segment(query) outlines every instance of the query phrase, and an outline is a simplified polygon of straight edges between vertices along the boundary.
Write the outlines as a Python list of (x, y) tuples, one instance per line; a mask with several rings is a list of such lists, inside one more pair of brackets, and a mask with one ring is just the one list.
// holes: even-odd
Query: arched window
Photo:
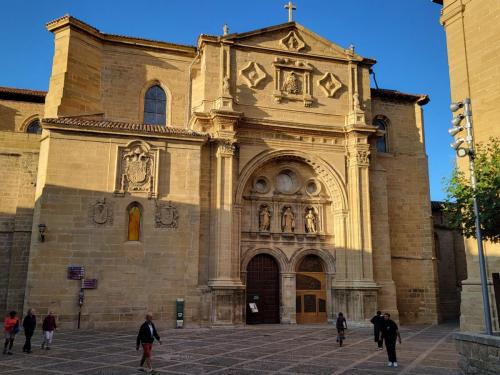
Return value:
[(384, 152), (382, 153), (388, 152), (388, 144), (387, 140), (388, 136), (387, 137), (388, 127), (388, 121), (385, 117), (381, 116), (376, 116), (373, 121), (373, 125), (377, 127), (379, 131), (383, 133), (383, 135), (378, 138), (377, 139), (376, 147), (378, 152)]
[(153, 124), (166, 125), (166, 95), (164, 90), (158, 85), (154, 85), (149, 88), (146, 92), (144, 100), (144, 124)]
[(142, 212), (141, 208), (138, 203), (132, 203), (128, 209), (128, 241), (140, 241), (141, 224), (141, 220)]
[(34, 119), (36, 120), (31, 121), (27, 127), (26, 130), (27, 133), (36, 134), (41, 134), (42, 130), (40, 123), (38, 119)]

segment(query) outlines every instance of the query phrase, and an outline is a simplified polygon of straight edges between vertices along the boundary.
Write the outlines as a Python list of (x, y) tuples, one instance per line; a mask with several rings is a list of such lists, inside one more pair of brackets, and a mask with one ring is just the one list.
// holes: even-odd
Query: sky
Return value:
[[(411, 93), (428, 94), (431, 100), (424, 108), (426, 151), (429, 157), (429, 175), (431, 200), (441, 200), (445, 198), (443, 178), (448, 178), (454, 165), (454, 152), (449, 146), (451, 138), (447, 132), (451, 117), (449, 110), (450, 95), (445, 34), (439, 20), (441, 7), (428, 0), (295, 0), (294, 20), (316, 33), (345, 48), (353, 43), (359, 55), (376, 59), (377, 63), (374, 67), (379, 87)], [(45, 28), (46, 23), (65, 14), (70, 14), (106, 33), (126, 35), (191, 45), (196, 45), (197, 37), (201, 34), (221, 35), (223, 25), (227, 23), (231, 32), (243, 32), (286, 22), (288, 15), (284, 8), (285, 0), (118, 0), (18, 0), (3, 2), (0, 17), (0, 41), (2, 48), (0, 56), (0, 86), (47, 90), (51, 69), (53, 50), (53, 36)]]

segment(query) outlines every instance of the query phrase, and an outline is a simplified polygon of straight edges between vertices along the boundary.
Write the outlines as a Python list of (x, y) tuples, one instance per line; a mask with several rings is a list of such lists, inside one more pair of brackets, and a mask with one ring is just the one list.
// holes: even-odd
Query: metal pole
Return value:
[(475, 217), (476, 237), (477, 241), (479, 261), (481, 286), (483, 302), (485, 329), (487, 335), (492, 335), (492, 327), (488, 289), (488, 280), (486, 272), (486, 268), (480, 224), (480, 215), (478, 207), (476, 192), (475, 159), (474, 143), (473, 139), (471, 102), (469, 97), (464, 100), (464, 112), (466, 123), (465, 128), (467, 132), (466, 140), (469, 147), (469, 165), (471, 186), (473, 190), (473, 206)]

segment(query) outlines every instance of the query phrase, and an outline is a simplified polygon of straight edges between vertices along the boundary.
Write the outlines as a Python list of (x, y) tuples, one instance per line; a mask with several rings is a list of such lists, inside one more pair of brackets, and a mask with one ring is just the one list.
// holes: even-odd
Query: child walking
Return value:
[(4, 329), (5, 341), (4, 345), (3, 354), (13, 355), (12, 350), (15, 336), (19, 331), (19, 321), (17, 317), (16, 318), (17, 312), (15, 311), (11, 311), (4, 321)]
[(49, 314), (45, 317), (42, 325), (43, 335), (43, 341), (41, 347), (43, 349), (50, 350), (50, 346), (52, 342), (54, 332), (57, 328), (55, 318), (52, 311), (49, 311)]

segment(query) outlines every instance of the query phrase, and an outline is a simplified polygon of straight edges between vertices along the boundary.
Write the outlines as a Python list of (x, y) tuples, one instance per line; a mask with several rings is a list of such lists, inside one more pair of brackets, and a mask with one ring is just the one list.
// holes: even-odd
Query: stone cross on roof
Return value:
[(295, 10), (297, 9), (295, 5), (291, 2), (293, 1), (289, 1), (284, 7), (286, 9), (288, 9), (288, 22), (292, 22), (293, 18), (293, 10)]

